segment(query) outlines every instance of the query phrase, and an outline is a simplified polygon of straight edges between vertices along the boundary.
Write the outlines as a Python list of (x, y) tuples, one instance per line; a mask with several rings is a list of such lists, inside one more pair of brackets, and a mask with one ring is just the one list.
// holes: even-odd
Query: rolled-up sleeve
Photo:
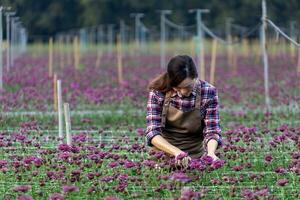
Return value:
[(159, 95), (158, 92), (159, 91), (151, 90), (149, 93), (147, 104), (147, 112), (146, 119), (147, 123), (146, 136), (146, 142), (149, 146), (153, 146), (151, 142), (152, 138), (157, 135), (161, 135), (162, 128), (161, 127), (161, 118), (163, 103), (164, 98)]
[(219, 109), (219, 105), (218, 94), (216, 88), (214, 88), (209, 91), (210, 95), (209, 94), (210, 97), (206, 104), (206, 110), (204, 120), (205, 126), (203, 132), (204, 136), (203, 147), (207, 152), (207, 144), (209, 140), (214, 139), (218, 142), (217, 150), (218, 149), (223, 145), (223, 144), (222, 140), (220, 122)]

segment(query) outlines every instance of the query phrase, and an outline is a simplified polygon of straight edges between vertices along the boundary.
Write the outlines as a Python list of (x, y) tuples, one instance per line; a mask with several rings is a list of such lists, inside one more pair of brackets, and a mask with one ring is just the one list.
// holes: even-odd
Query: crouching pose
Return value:
[[(219, 159), (214, 153), (222, 144), (217, 91), (214, 86), (203, 80), (198, 79), (197, 70), (192, 58), (186, 55), (179, 55), (174, 57), (169, 61), (166, 72), (155, 78), (148, 86), (149, 92), (147, 107), (147, 114), (146, 118), (147, 122), (146, 136), (146, 140), (151, 149), (163, 151), (169, 155), (176, 157), (183, 153), (188, 153), (187, 159), (194, 158), (198, 158), (204, 155), (210, 156), (215, 160)], [(188, 163), (188, 160), (183, 161)]]

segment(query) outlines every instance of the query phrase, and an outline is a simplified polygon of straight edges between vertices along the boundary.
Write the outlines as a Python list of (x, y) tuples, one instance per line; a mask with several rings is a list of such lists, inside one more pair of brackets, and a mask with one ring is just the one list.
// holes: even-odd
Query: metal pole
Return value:
[(2, 46), (3, 39), (3, 35), (2, 20), (2, 12), (3, 8), (1, 5), (0, 10), (0, 91), (1, 89), (0, 93), (3, 89), (3, 60), (2, 56), (3, 44)]
[(146, 36), (147, 30), (145, 26), (143, 26), (145, 25), (141, 26), (141, 39), (140, 37), (141, 41), (141, 48), (143, 52), (145, 52), (146, 42)]
[(184, 29), (183, 25), (182, 25), (179, 30), (179, 37), (182, 42), (184, 39)]
[(15, 37), (15, 17), (12, 17), (10, 26), (11, 26), (11, 39), (10, 54), (10, 67), (12, 67), (13, 66), (14, 54)]
[(200, 75), (201, 79), (205, 80), (204, 67), (205, 67), (204, 64), (204, 43), (202, 27), (202, 13), (209, 13), (209, 10), (207, 9), (192, 9), (188, 11), (191, 13), (192, 13), (196, 12), (197, 30), (197, 34), (198, 38), (197, 47), (198, 52), (197, 54), (198, 56), (201, 55), (200, 57), (202, 58), (198, 59), (198, 65), (200, 65)]
[(10, 58), (10, 62), (11, 66), (14, 66), (14, 61), (16, 57), (16, 53), (17, 47), (16, 48), (17, 42), (17, 37), (18, 27), (17, 27), (19, 22), (16, 20), (19, 20), (19, 17), (13, 17), (11, 21), (11, 49), (10, 54), (11, 54)]
[(6, 63), (7, 71), (9, 71), (10, 65), (10, 61), (9, 63), (10, 57), (9, 59), (10, 55), (10, 40), (9, 42), (10, 38), (10, 30), (9, 30), (10, 28), (9, 23), (10, 25), (9, 20), (9, 13), (7, 13), (6, 16), (6, 41), (7, 45), (6, 52)]
[(139, 47), (140, 43), (140, 36), (141, 24), (140, 19), (145, 15), (142, 13), (131, 13), (130, 16), (135, 18), (135, 39), (137, 47)]
[(295, 38), (295, 29), (296, 21), (291, 21), (290, 24), (290, 36), (293, 38)]
[(266, 4), (265, 0), (262, 0), (262, 16), (261, 35), (261, 46), (263, 55), (264, 73), (264, 78), (265, 96), (265, 100), (267, 112), (271, 110), (269, 92), (269, 87), (268, 62), (268, 57), (266, 47), (266, 36), (265, 32), (266, 26), (266, 21), (267, 13)]
[(17, 58), (19, 55), (19, 50), (20, 50), (19, 46), (19, 42), (20, 32), (21, 22), (17, 22), (16, 25), (15, 41), (15, 54), (14, 58)]
[(162, 69), (165, 68), (166, 56), (165, 48), (166, 34), (165, 19), (165, 15), (167, 14), (171, 14), (171, 10), (162, 10), (160, 11), (161, 13), (161, 20), (160, 27), (161, 31), (160, 36), (161, 39), (160, 44), (160, 65)]
[(124, 20), (120, 20), (120, 39), (123, 44), (125, 43), (125, 24)]
[(113, 31), (114, 27), (114, 24), (109, 24), (108, 27), (108, 35), (107, 33), (108, 41), (108, 46), (109, 54), (112, 55), (113, 51), (113, 47), (114, 33), (114, 29)]
[(21, 31), (20, 35), (21, 33), (21, 38), (19, 39), (21, 39), (20, 43), (21, 47), (21, 53), (24, 53), (25, 51), (25, 45), (24, 47), (25, 42), (24, 44), (25, 38), (25, 29), (22, 27)]
[[(296, 41), (295, 27), (296, 21), (291, 21), (290, 24), (290, 35), (292, 39)], [(290, 50), (292, 58), (294, 58), (295, 54), (295, 47), (293, 43), (290, 43)]]
[(103, 44), (104, 42), (104, 29), (103, 25), (99, 25), (97, 28), (97, 43), (99, 44)]
[(23, 52), (25, 52), (27, 48), (26, 49), (27, 45), (27, 35), (26, 30), (27, 29), (23, 28)]
[(92, 26), (90, 32), (91, 30), (91, 46), (95, 45), (96, 44), (97, 34), (96, 29), (97, 31), (97, 27), (93, 26), (93, 28)]
[[(231, 24), (233, 20), (231, 17), (227, 17), (229, 18), (226, 18), (226, 23), (225, 21), (226, 27), (226, 38), (228, 43), (231, 43), (232, 39), (231, 32)], [(233, 50), (231, 45), (227, 45), (227, 57), (228, 65), (231, 66), (233, 64), (232, 57)]]
[(9, 71), (10, 65), (10, 16), (12, 16), (16, 13), (14, 12), (7, 12), (6, 15), (6, 39), (7, 43), (6, 56), (6, 63), (7, 71)]
[(86, 49), (86, 30), (83, 28), (82, 27), (79, 31), (79, 38), (80, 42), (79, 40), (80, 44), (80, 47), (81, 51), (85, 51)]

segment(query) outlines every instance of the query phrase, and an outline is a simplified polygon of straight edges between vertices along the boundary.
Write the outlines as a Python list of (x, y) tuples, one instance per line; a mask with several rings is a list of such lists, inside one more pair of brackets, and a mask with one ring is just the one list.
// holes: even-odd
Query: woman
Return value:
[(147, 120), (146, 139), (148, 144), (153, 149), (160, 150), (176, 158), (180, 155), (187, 153), (188, 155), (181, 164), (186, 165), (191, 158), (198, 158), (204, 155), (210, 156), (215, 160), (219, 159), (215, 154), (215, 150), (222, 146), (221, 128), (219, 123), (218, 98), (216, 88), (207, 82), (198, 78), (196, 67), (191, 57), (184, 55), (179, 55), (172, 58), (168, 64), (167, 71), (154, 79), (148, 86), (149, 92), (149, 96), (147, 104)]

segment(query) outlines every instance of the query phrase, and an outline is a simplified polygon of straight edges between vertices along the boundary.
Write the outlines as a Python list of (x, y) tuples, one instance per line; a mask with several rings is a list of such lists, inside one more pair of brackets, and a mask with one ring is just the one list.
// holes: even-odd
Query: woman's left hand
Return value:
[(219, 160), (221, 159), (214, 154), (216, 153), (207, 153), (207, 156), (209, 156), (213, 158), (213, 161)]

